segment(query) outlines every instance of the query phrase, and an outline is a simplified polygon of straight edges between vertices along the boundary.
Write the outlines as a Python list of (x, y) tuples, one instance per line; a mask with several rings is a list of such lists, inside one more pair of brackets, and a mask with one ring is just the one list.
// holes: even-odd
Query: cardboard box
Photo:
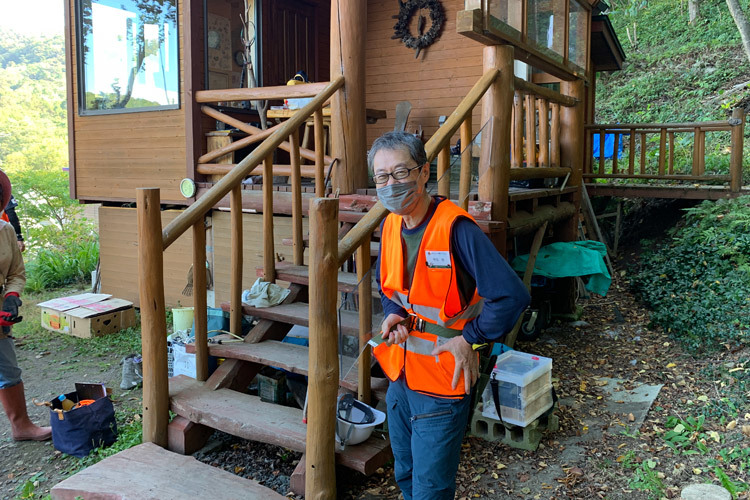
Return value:
[(37, 304), (41, 309), (41, 326), (47, 330), (64, 333), (83, 338), (88, 338), (110, 334), (135, 325), (135, 312), (132, 302), (121, 299), (113, 298), (107, 294), (86, 293), (67, 297), (62, 297)]

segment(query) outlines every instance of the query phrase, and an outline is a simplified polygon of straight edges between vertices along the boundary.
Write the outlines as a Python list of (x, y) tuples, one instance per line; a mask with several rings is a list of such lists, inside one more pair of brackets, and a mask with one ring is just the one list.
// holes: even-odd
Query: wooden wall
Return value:
[[(406, 48), (400, 40), (392, 40), (394, 21), (391, 17), (398, 13), (398, 1), (368, 0), (366, 81), (367, 107), (386, 110), (388, 118), (366, 128), (368, 144), (383, 133), (393, 129), (396, 103), (405, 100), (411, 101), (412, 109), (406, 129), (412, 131), (421, 124), (427, 139), (437, 129), (439, 116), (450, 114), (482, 74), (482, 44), (456, 33), (456, 12), (464, 9), (464, 0), (442, 0), (446, 18), (440, 38), (416, 59), (414, 50)], [(479, 132), (480, 105), (475, 108), (473, 119), (474, 133)], [(412, 25), (410, 33), (416, 33), (416, 28)], [(430, 28), (429, 16), (425, 30)]]
[[(137, 234), (137, 217), (136, 208), (100, 207), (99, 212), (100, 261), (101, 291), (131, 301), (138, 307), (139, 304)], [(192, 306), (192, 297), (185, 297), (181, 293), (187, 282), (187, 274), (192, 262), (192, 232), (188, 231), (177, 239), (167, 250), (164, 255), (164, 282), (166, 303), (168, 307), (176, 307), (178, 303), (183, 306)], [(178, 210), (162, 211), (162, 228), (182, 212)]]
[[(179, 181), (186, 176), (186, 142), (185, 129), (184, 42), (180, 42), (179, 64), (180, 70), (181, 108), (176, 110), (154, 111), (92, 116), (78, 116), (77, 50), (74, 29), (71, 29), (71, 50), (68, 70), (72, 75), (72, 105), (73, 135), (70, 139), (74, 164), (70, 174), (75, 197), (81, 200), (112, 201), (134, 201), (137, 187), (160, 187), (162, 201), (184, 204), (186, 200), (179, 194)], [(184, 34), (183, 23), (185, 0), (178, 0), (178, 32)], [(69, 0), (70, 27), (75, 27), (75, 0)]]

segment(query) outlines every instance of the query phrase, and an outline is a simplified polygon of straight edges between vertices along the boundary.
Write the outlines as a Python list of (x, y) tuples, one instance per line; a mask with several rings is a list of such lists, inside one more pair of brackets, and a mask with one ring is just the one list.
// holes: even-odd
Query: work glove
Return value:
[(9, 331), (9, 327), (16, 323), (20, 322), (23, 318), (22, 316), (18, 316), (19, 308), (23, 303), (16, 293), (9, 293), (5, 298), (3, 303), (2, 310), (0, 313), (0, 326), (3, 326), (3, 331), (7, 333)]

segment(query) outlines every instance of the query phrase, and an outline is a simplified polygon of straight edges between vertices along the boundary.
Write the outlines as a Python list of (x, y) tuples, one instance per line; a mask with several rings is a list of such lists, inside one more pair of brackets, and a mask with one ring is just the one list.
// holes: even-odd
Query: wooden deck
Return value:
[(628, 184), (609, 184), (592, 183), (585, 185), (590, 196), (608, 196), (624, 198), (654, 198), (677, 199), (714, 200), (733, 198), (750, 194), (750, 187), (745, 187), (738, 192), (731, 192), (727, 186), (689, 185), (676, 185), (672, 186), (662, 185)]
[(54, 486), (51, 491), (51, 498), (55, 500), (95, 499), (118, 500), (183, 500), (189, 498), (213, 498), (253, 500), (281, 500), (285, 497), (253, 480), (242, 478), (220, 469), (202, 463), (192, 457), (177, 454), (163, 449), (152, 443), (144, 443), (118, 453), (73, 475)]

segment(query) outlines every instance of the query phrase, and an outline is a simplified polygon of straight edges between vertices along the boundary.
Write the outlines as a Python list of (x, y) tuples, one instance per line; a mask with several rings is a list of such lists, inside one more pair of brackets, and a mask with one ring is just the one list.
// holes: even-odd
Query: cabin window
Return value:
[(177, 23), (177, 0), (77, 0), (77, 43), (79, 86), (79, 114), (103, 114), (178, 108), (180, 103), (179, 88), (178, 38)]
[(506, 25), (512, 28), (520, 35), (523, 23), (523, 0), (489, 0), (489, 14)]
[(581, 68), (586, 68), (586, 41), (588, 30), (587, 24), (588, 18), (586, 10), (574, 0), (570, 0), (569, 28), (569, 37), (568, 60)]

